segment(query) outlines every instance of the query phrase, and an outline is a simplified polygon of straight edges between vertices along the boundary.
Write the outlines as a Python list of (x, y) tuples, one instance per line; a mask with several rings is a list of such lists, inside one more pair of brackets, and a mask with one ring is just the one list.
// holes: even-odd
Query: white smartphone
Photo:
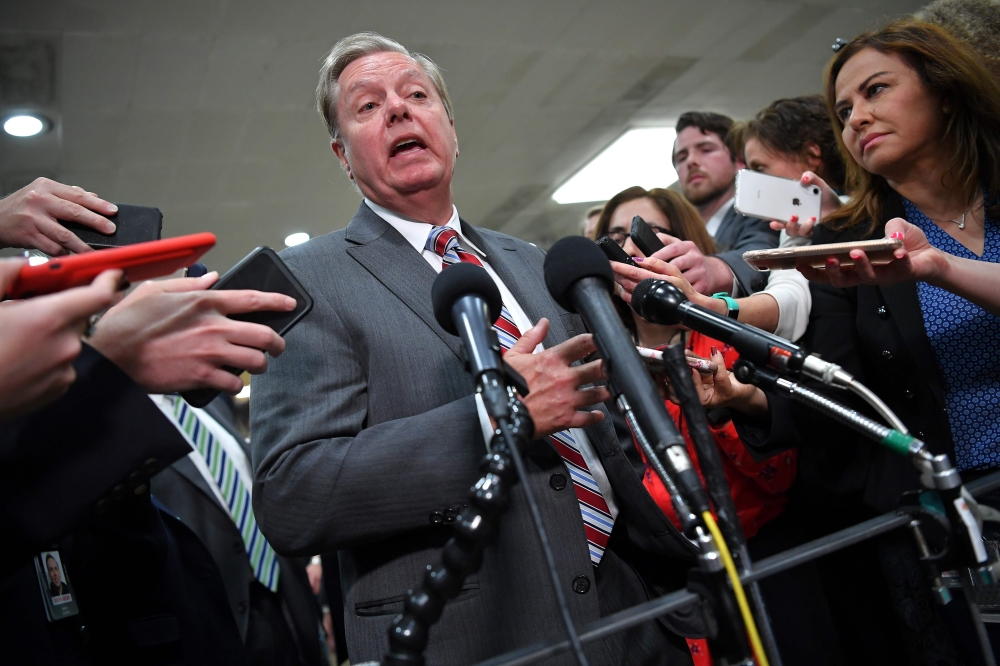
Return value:
[(822, 193), (817, 185), (804, 186), (798, 181), (765, 174), (747, 169), (738, 171), (736, 178), (735, 209), (744, 216), (788, 222), (794, 214), (801, 223), (813, 217), (820, 223)]

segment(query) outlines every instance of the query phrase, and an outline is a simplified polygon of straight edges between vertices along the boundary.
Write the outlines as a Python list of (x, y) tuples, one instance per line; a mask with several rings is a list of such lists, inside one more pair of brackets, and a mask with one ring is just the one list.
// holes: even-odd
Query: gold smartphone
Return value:
[(743, 254), (744, 261), (758, 271), (794, 269), (799, 262), (804, 260), (814, 268), (821, 269), (825, 267), (827, 257), (833, 256), (837, 257), (842, 267), (853, 266), (854, 262), (849, 253), (856, 249), (864, 251), (872, 265), (884, 265), (894, 260), (894, 253), (896, 249), (903, 247), (903, 239), (883, 238), (885, 239), (814, 245), (748, 251)]

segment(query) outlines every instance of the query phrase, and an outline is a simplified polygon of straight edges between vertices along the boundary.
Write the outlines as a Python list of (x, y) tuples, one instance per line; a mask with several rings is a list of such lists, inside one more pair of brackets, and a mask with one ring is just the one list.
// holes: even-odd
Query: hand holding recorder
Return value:
[(66, 227), (60, 224), (60, 220), (71, 221), (105, 235), (115, 231), (115, 224), (105, 217), (117, 213), (117, 206), (79, 187), (69, 186), (44, 178), (38, 178), (27, 186), (0, 200), (0, 246), (36, 249), (53, 256), (61, 255), (71, 252), (77, 253), (88, 252), (92, 249)]
[[(109, 270), (98, 275), (90, 285), (77, 287), (56, 294), (23, 301), (10, 301), (0, 304), (0, 423), (38, 408), (62, 396), (76, 377), (72, 364), (81, 350), (81, 336), (87, 328), (90, 317), (115, 303), (119, 297), (118, 291), (122, 276), (121, 271)], [(0, 292), (5, 293), (27, 262), (20, 259), (0, 260)]]

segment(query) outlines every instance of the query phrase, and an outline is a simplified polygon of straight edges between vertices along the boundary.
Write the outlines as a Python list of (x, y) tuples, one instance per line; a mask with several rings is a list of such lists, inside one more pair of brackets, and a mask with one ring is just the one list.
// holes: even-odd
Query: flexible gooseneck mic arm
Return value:
[(681, 290), (664, 280), (648, 279), (638, 283), (632, 295), (632, 308), (640, 316), (653, 323), (664, 325), (681, 324), (732, 346), (746, 359), (761, 367), (768, 367), (794, 378), (805, 376), (827, 384), (847, 388), (867, 402), (896, 430), (907, 433), (906, 427), (879, 398), (838, 365), (829, 362), (784, 339), (752, 326), (736, 321), (690, 302)]

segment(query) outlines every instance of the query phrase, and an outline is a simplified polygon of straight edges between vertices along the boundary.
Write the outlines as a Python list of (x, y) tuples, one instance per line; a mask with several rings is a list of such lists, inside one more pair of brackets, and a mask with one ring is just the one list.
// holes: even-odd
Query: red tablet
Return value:
[(216, 244), (216, 236), (211, 233), (200, 233), (180, 237), (134, 244), (122, 247), (53, 258), (46, 263), (34, 266), (26, 265), (22, 268), (17, 279), (8, 290), (7, 298), (23, 298), (52, 293), (88, 284), (103, 271), (111, 269), (122, 269), (128, 282), (133, 283), (153, 278), (166, 276), (181, 268), (190, 266)]

